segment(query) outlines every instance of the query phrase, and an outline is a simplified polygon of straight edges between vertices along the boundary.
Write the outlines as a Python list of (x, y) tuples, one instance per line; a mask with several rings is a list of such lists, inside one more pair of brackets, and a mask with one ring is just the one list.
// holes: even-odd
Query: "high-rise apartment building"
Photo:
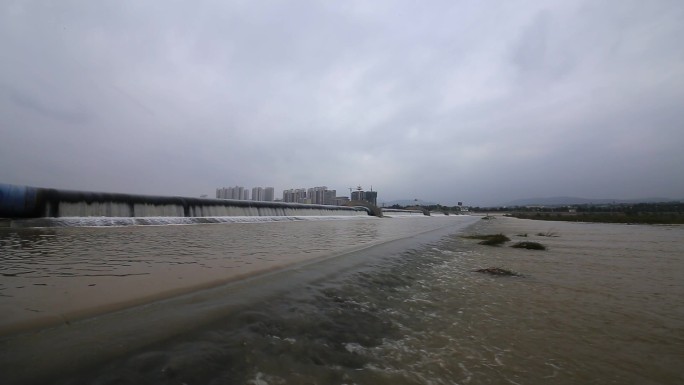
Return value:
[(232, 188), (228, 188), (225, 187), (217, 189), (216, 196), (216, 198), (221, 199), (232, 199)]
[(271, 201), (271, 202), (275, 200), (275, 192), (273, 187), (265, 187), (264, 190), (264, 201)]
[(371, 188), (371, 191), (363, 191), (360, 185), (357, 190), (351, 193), (351, 201), (365, 201), (370, 203), (377, 206), (377, 191), (373, 191)]
[(316, 204), (326, 204), (326, 192), (329, 191), (326, 186), (321, 186), (319, 187), (309, 188), (307, 191), (307, 199), (311, 201), (311, 203)]
[(336, 190), (329, 190), (325, 185), (306, 189), (291, 189), (283, 191), (283, 202), (307, 203), (311, 204), (330, 205), (334, 205), (336, 201)]
[[(235, 186), (233, 187), (228, 187), (218, 188), (216, 191), (216, 199), (250, 200), (250, 189), (240, 186)], [(275, 201), (275, 192), (273, 187), (253, 187), (251, 190), (251, 200), (256, 201)]]
[(252, 200), (255, 201), (263, 201), (264, 199), (264, 189), (261, 187), (253, 187), (252, 190)]
[(241, 186), (235, 186), (233, 187), (227, 187), (217, 189), (216, 194), (216, 198), (220, 199), (249, 200), (249, 190), (248, 190)]
[(360, 190), (356, 190), (358, 191), (353, 191), (351, 194), (351, 200), (354, 201), (363, 201), (364, 199), (364, 191)]
[(364, 200), (376, 206), (377, 206), (377, 191), (366, 191), (364, 194)]
[(310, 203), (310, 201), (307, 197), (307, 190), (303, 188), (298, 189), (291, 189), (283, 191), (283, 202), (302, 203)]
[(325, 191), (325, 196), (324, 203), (322, 204), (329, 205), (336, 205), (336, 190), (329, 190)]

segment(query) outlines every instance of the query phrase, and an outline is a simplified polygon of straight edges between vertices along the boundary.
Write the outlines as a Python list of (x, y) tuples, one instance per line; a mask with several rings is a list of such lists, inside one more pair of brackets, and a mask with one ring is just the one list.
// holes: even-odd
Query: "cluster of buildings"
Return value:
[[(335, 190), (330, 190), (325, 186), (320, 186), (311, 188), (288, 189), (283, 191), (283, 201), (287, 202), (313, 204), (332, 205), (336, 205), (340, 206), (344, 205), (350, 201), (350, 197), (342, 196), (338, 197)], [(365, 191), (359, 186), (354, 192), (350, 187), (351, 201), (366, 201), (377, 206), (377, 191)]]
[(371, 191), (363, 191), (361, 187), (359, 186), (356, 191), (351, 192), (351, 197), (352, 201), (365, 201), (377, 206), (377, 191), (369, 190)]
[[(240, 186), (236, 186), (234, 187), (228, 187), (218, 188), (216, 191), (216, 199), (250, 200), (250, 189)], [(251, 189), (251, 200), (256, 201), (275, 201), (275, 191), (273, 187), (255, 187)]]
[(349, 202), (349, 197), (336, 197), (336, 190), (330, 190), (325, 186), (320, 186), (318, 187), (309, 188), (289, 189), (283, 191), (283, 202), (301, 203), (308, 204), (334, 205), (341, 206)]
[[(295, 203), (312, 204), (343, 206), (350, 201), (350, 197), (342, 196), (338, 197), (335, 190), (331, 190), (326, 186), (320, 186), (316, 187), (308, 188), (287, 189), (283, 191), (282, 200), (276, 199), (274, 195), (274, 187), (255, 187), (251, 189), (251, 201), (278, 201)], [(216, 189), (216, 198), (221, 199), (250, 200), (250, 189), (240, 186), (233, 187), (225, 187)], [(366, 201), (377, 206), (377, 191), (365, 191), (359, 186), (354, 192), (350, 187), (351, 201)]]

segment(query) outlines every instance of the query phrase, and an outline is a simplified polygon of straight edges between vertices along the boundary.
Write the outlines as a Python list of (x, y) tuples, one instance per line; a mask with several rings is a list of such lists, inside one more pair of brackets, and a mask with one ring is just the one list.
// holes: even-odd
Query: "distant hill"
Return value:
[(437, 205), (437, 203), (433, 202), (425, 201), (418, 199), (419, 200), (409, 199), (404, 199), (402, 200), (397, 200), (385, 202), (379, 202), (381, 207), (384, 204), (386, 207), (395, 205), (406, 206), (412, 206), (417, 205), (426, 206)]
[(572, 205), (595, 204), (619, 204), (642, 203), (649, 203), (668, 202), (677, 201), (669, 198), (654, 198), (632, 199), (628, 200), (620, 199), (596, 199), (573, 197), (548, 197), (544, 198), (532, 198), (515, 200), (501, 205), (502, 206), (557, 206)]

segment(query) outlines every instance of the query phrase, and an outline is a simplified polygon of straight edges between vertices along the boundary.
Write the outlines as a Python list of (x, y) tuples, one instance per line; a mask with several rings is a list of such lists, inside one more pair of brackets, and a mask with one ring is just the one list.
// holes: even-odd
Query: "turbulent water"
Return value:
[[(452, 218), (398, 218), (389, 220), (309, 222), (299, 225), (303, 234), (318, 231), (316, 235), (296, 242), (302, 250), (343, 249), (330, 238), (353, 236), (376, 246), (235, 286), (210, 290), (202, 300), (172, 301), (113, 316), (112, 326), (91, 326), (97, 322), (76, 323), (52, 334), (79, 336), (99, 345), (102, 358), (85, 364), (69, 364), (40, 381), (59, 384), (539, 384), (684, 384), (684, 263), (683, 226), (635, 226), (538, 222), (501, 218), (495, 221)], [(515, 240), (539, 241), (550, 247), (546, 252), (480, 245), (460, 235), (501, 231)], [(202, 226), (160, 227), (131, 248), (141, 247), (168, 232), (189, 231), (199, 238)], [(523, 275), (518, 277), (496, 277), (473, 272), (480, 267), (505, 267)], [(141, 345), (131, 342), (165, 326), (160, 314), (174, 330)], [(264, 240), (293, 223), (279, 223), (256, 230)], [(52, 235), (87, 239), (93, 236), (93, 230), (73, 229)], [(55, 346), (55, 351), (43, 353), (47, 362), (65, 353)], [(260, 250), (245, 238), (237, 250)], [(211, 232), (228, 232), (232, 225), (211, 225)], [(200, 237), (190, 250), (213, 247), (202, 243)], [(40, 371), (41, 360), (24, 363)], [(189, 252), (172, 243), (167, 249)], [(410, 234), (430, 231), (415, 238), (404, 238)], [(380, 244), (375, 240), (404, 239)], [(222, 309), (208, 317), (208, 309)], [(190, 314), (191, 320), (173, 322)], [(71, 342), (71, 349), (85, 347)], [(5, 351), (0, 359), (13, 356)], [(11, 340), (0, 347), (14, 346)], [(55, 337), (50, 333), (36, 339)]]

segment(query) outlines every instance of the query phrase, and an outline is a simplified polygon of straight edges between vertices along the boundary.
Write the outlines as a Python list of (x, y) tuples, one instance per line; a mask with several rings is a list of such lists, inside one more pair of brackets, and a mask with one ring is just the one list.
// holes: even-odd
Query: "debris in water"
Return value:
[(499, 276), (522, 276), (521, 274), (505, 269), (497, 267), (490, 267), (488, 268), (478, 269), (474, 271), (476, 272), (485, 273), (487, 274)]

